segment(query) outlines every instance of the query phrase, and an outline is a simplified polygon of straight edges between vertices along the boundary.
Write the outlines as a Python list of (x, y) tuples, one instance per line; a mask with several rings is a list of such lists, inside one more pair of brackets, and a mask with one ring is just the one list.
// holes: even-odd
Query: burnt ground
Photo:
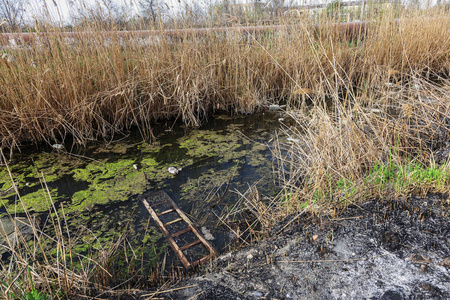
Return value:
[(403, 200), (375, 201), (348, 208), (336, 218), (300, 218), (291, 224), (281, 234), (274, 234), (292, 219), (287, 219), (275, 228), (271, 237), (243, 250), (221, 256), (208, 266), (199, 275), (186, 279), (174, 287), (181, 289), (168, 293), (158, 294), (159, 299), (381, 299), (385, 300), (416, 299), (450, 299), (450, 246), (449, 199), (439, 195), (431, 195), (424, 198), (414, 197)]

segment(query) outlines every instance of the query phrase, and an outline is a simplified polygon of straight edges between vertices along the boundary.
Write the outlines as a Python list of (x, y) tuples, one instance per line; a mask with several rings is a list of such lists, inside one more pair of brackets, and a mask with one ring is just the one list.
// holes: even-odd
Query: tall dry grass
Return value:
[(414, 195), (425, 196), (431, 192), (443, 195), (442, 205), (448, 208), (448, 197), (450, 193), (450, 79), (440, 77), (438, 81), (427, 80), (422, 74), (408, 75), (392, 71), (384, 84), (370, 88), (362, 95), (358, 95), (358, 89), (345, 89), (343, 93), (336, 92), (320, 101), (315, 100), (309, 106), (285, 111), (284, 126), (273, 143), (273, 153), (277, 162), (274, 171), (283, 190), (273, 199), (262, 199), (255, 187), (251, 187), (242, 197), (242, 201), (231, 210), (232, 214), (251, 215), (247, 230), (257, 237), (271, 229), (281, 220), (290, 215), (290, 219), (280, 231), (305, 214), (320, 216), (336, 216), (350, 205), (357, 205), (364, 201), (381, 199), (396, 201)]
[[(288, 139), (277, 143), (276, 154), (279, 164), (277, 169), (284, 188), (279, 205), (284, 214), (302, 210), (309, 206), (313, 212), (324, 213), (334, 213), (350, 204), (381, 197), (393, 198), (431, 192), (449, 193), (448, 187), (450, 171), (445, 152), (450, 136), (449, 116), (450, 108), (448, 93), (450, 86), (450, 81), (446, 80), (438, 86), (416, 78), (413, 84), (401, 85), (393, 88), (386, 88), (378, 92), (378, 97), (365, 99), (366, 105), (361, 105), (357, 102), (346, 107), (339, 103), (331, 108), (318, 105), (306, 113), (301, 111), (293, 111), (288, 114), (295, 120), (295, 126), (283, 129)], [(350, 93), (351, 102), (355, 101), (354, 94)]]
[[(349, 205), (381, 197), (395, 199), (416, 194), (424, 195), (430, 192), (448, 194), (450, 167), (447, 153), (450, 134), (449, 120), (450, 106), (448, 93), (450, 88), (448, 50), (441, 46), (449, 43), (448, 28), (433, 28), (433, 22), (449, 22), (448, 13), (414, 12), (395, 21), (384, 15), (372, 22), (364, 36), (349, 35), (326, 27), (319, 27), (312, 30), (304, 24), (299, 25), (299, 31), (289, 37), (291, 43), (297, 45), (298, 49), (291, 48), (289, 43), (284, 45), (296, 60), (270, 53), (272, 62), (281, 69), (282, 87), (281, 94), (288, 99), (287, 114), (294, 123), (284, 127), (283, 135), (289, 137), (276, 140), (274, 153), (278, 161), (277, 171), (283, 191), (277, 198), (269, 202), (260, 201), (257, 197), (244, 197), (244, 210), (256, 218), (249, 228), (270, 228), (282, 218), (295, 213), (297, 217), (308, 211), (317, 214), (335, 214)], [(271, 212), (270, 218), (261, 215), (260, 209)], [(258, 43), (261, 49), (267, 49), (263, 43)], [(249, 195), (255, 195), (254, 191), (248, 190)]]
[[(2, 59), (0, 69), (0, 127), (1, 147), (13, 150), (28, 142), (60, 143), (71, 137), (79, 145), (98, 138), (111, 138), (136, 125), (145, 137), (150, 137), (153, 122), (163, 119), (176, 118), (192, 126), (199, 126), (213, 111), (251, 112), (271, 103), (285, 102), (295, 123), (284, 131), (291, 139), (278, 143), (279, 175), (285, 188), (281, 196), (267, 204), (254, 187), (242, 196), (247, 200), (242, 204), (260, 220), (260, 227), (251, 222), (250, 231), (267, 230), (281, 217), (294, 212), (314, 211), (331, 212), (340, 207), (394, 190), (398, 193), (425, 192), (431, 189), (446, 192), (447, 185), (439, 186), (440, 180), (422, 182), (405, 170), (409, 166), (417, 167), (420, 172), (433, 166), (433, 158), (440, 142), (448, 138), (447, 127), (450, 60), (450, 14), (443, 10), (403, 11), (399, 21), (393, 21), (397, 11), (389, 11), (374, 16), (367, 31), (346, 33), (328, 24), (335, 19), (321, 19), (320, 25), (307, 18), (283, 21), (289, 25), (288, 29), (251, 35), (247, 33), (210, 33), (173, 38), (161, 34), (148, 39), (121, 37), (113, 32), (102, 31), (103, 27), (91, 24), (76, 29), (90, 32), (68, 40), (58, 28), (50, 28), (53, 32), (35, 40), (24, 42), (17, 49), (3, 46), (3, 50), (15, 59)], [(7, 245), (13, 255), (8, 264), (2, 264), (2, 292), (13, 297), (37, 289), (47, 294), (54, 292), (56, 286), (62, 286), (63, 297), (72, 293), (88, 294), (94, 277), (100, 289), (106, 287), (109, 274), (103, 266), (112, 254), (105, 250), (105, 260), (91, 263), (74, 272), (72, 265), (73, 254), (66, 238), (64, 218), (55, 210), (52, 215), (55, 233), (56, 256), (47, 255), (41, 242), (42, 232), (34, 227), (35, 244), (19, 237), (20, 243)], [(389, 181), (392, 172), (403, 175), (402, 181)], [(447, 174), (448, 164), (444, 164), (443, 174)], [(380, 170), (390, 176), (380, 176)]]
[(139, 126), (144, 136), (151, 137), (151, 124), (161, 119), (176, 118), (191, 126), (198, 126), (214, 111), (252, 112), (269, 103), (285, 101), (291, 106), (300, 105), (304, 100), (301, 94), (306, 91), (318, 99), (351, 89), (359, 96), (384, 83), (390, 69), (398, 70), (402, 76), (436, 74), (449, 75), (450, 16), (443, 10), (431, 10), (424, 12), (404, 12), (398, 23), (393, 21), (394, 11), (377, 15), (366, 32), (347, 34), (341, 32), (334, 26), (325, 26), (334, 19), (322, 19), (320, 24), (313, 24), (309, 18), (289, 20), (289, 29), (256, 34), (224, 33), (189, 34), (175, 38), (162, 34), (148, 38), (121, 37), (110, 31), (101, 31), (101, 27), (94, 24), (73, 29), (90, 33), (66, 39), (59, 28), (46, 28), (47, 34), (36, 39), (23, 42), (19, 48), (3, 47), (3, 52), (10, 54), (15, 61), (3, 60), (0, 69), (0, 138), (2, 147), (14, 149), (27, 142), (37, 143), (43, 141), (48, 143), (63, 142), (69, 135), (79, 145), (96, 138), (110, 138), (134, 126)]

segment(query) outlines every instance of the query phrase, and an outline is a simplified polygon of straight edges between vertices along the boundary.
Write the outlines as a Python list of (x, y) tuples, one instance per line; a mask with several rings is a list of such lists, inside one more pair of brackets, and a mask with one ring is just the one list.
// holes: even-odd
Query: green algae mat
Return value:
[[(229, 234), (226, 229), (217, 227), (217, 218), (227, 206), (233, 205), (238, 198), (236, 191), (245, 192), (249, 186), (257, 182), (261, 192), (272, 197), (277, 191), (272, 174), (272, 159), (270, 149), (270, 141), (274, 136), (279, 123), (277, 115), (265, 116), (244, 116), (233, 118), (218, 116), (199, 129), (161, 127), (155, 129), (156, 142), (144, 143), (139, 136), (131, 136), (123, 141), (110, 144), (103, 143), (92, 145), (73, 153), (48, 147), (38, 150), (32, 149), (14, 157), (9, 169), (19, 192), (20, 198), (14, 191), (7, 167), (0, 168), (0, 210), (2, 214), (22, 214), (26, 211), (33, 215), (44, 216), (63, 212), (70, 228), (76, 233), (72, 237), (78, 241), (79, 252), (87, 252), (100, 247), (102, 243), (113, 243), (125, 230), (132, 238), (132, 243), (142, 245), (153, 249), (153, 257), (157, 258), (165, 252), (167, 246), (157, 228), (149, 221), (148, 214), (137, 198), (144, 193), (164, 189), (177, 199), (177, 204), (199, 226), (209, 228), (217, 238), (216, 248), (221, 249), (226, 246)], [(176, 176), (167, 171), (170, 166), (180, 170)]]

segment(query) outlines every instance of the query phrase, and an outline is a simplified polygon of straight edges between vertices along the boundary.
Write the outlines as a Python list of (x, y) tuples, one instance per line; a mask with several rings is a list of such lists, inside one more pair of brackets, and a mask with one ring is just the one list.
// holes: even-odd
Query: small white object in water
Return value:
[(205, 239), (211, 241), (211, 240), (215, 240), (215, 238), (211, 233), (206, 227), (202, 227), (201, 229), (203, 236), (204, 234)]
[(54, 144), (51, 146), (55, 149), (60, 150), (64, 148), (64, 145), (60, 144)]
[(181, 169), (177, 169), (176, 167), (169, 167), (168, 170), (168, 172), (172, 174), (177, 175)]
[(138, 168), (137, 164), (133, 164), (133, 168), (137, 170)]

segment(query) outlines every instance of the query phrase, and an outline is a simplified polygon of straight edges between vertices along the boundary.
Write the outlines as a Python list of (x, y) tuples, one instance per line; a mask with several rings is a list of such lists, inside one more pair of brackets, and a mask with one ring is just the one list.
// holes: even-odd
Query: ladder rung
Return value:
[(202, 264), (207, 261), (211, 259), (211, 255), (208, 255), (198, 260), (191, 263), (191, 266), (195, 266), (199, 264)]
[(165, 200), (163, 201), (161, 201), (150, 205), (150, 207), (154, 207), (159, 205), (167, 203), (167, 201)]
[(202, 242), (199, 240), (197, 240), (189, 244), (179, 248), (182, 250), (185, 250), (191, 247), (200, 243)]
[[(141, 200), (155, 222), (181, 261), (186, 269), (188, 269), (195, 265), (198, 265), (209, 261), (216, 257), (217, 253), (213, 246), (210, 244), (196, 228), (185, 214), (170, 197), (165, 191), (159, 191), (158, 192), (150, 193), (148, 195), (141, 197)], [(183, 252), (184, 250), (201, 243), (211, 254), (199, 259), (191, 264)], [(192, 232), (198, 239), (191, 243), (182, 247), (178, 246), (174, 238), (188, 232)], [(188, 227), (172, 234), (171, 235), (166, 226), (179, 222), (183, 221)], [(165, 215), (171, 212), (178, 214), (179, 218), (163, 224), (159, 216)], [(166, 205), (163, 212), (157, 214), (152, 207), (165, 204)], [(154, 204), (150, 205), (147, 199), (152, 200), (156, 200)], [(156, 201), (165, 199), (166, 200), (157, 202)]]
[(190, 231), (191, 231), (191, 228), (189, 227), (185, 229), (174, 233), (170, 235), (173, 237), (175, 237), (181, 235)]
[(184, 220), (181, 218), (179, 218), (168, 222), (162, 225), (167, 226), (168, 226), (175, 223), (182, 221)]
[(172, 212), (176, 210), (173, 209), (169, 209), (167, 210), (162, 212), (156, 215), (158, 216), (158, 217)]

